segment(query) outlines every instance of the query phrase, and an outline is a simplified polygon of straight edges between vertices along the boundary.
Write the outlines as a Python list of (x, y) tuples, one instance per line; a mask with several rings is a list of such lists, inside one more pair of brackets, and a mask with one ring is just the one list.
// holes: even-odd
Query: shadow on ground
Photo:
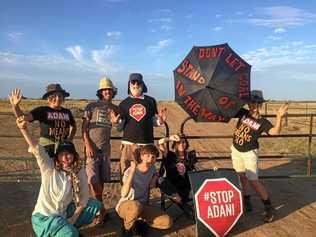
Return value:
[[(274, 204), (277, 209), (277, 213), (276, 220), (272, 223), (266, 224), (262, 222), (262, 212), (263, 208), (259, 196), (253, 195), (252, 200), (254, 207), (253, 213), (244, 215), (228, 236), (267, 236), (271, 237), (288, 236), (315, 236), (316, 222), (316, 183), (314, 178), (294, 178), (286, 179), (263, 179), (262, 181), (268, 189)], [(30, 219), (37, 196), (39, 188), (39, 182), (0, 182), (0, 191), (1, 195), (0, 204), (1, 213), (0, 218), (0, 223), (2, 227), (0, 231), (0, 236), (12, 236), (27, 237), (32, 236), (32, 231)], [(103, 227), (86, 228), (81, 230), (84, 236), (120, 236), (120, 221), (112, 207), (108, 218)], [(149, 237), (167, 236), (195, 236), (195, 225), (183, 215), (178, 218), (172, 229), (163, 231), (150, 230)], [(262, 170), (261, 174), (268, 175), (305, 174), (305, 162), (301, 161), (293, 161), (285, 164), (275, 165), (266, 169)], [(110, 184), (105, 190), (105, 197), (109, 200), (108, 205), (113, 207), (117, 200), (117, 196), (111, 197), (112, 192), (119, 190), (119, 186)], [(177, 217), (182, 212), (175, 206), (167, 210), (173, 217)]]

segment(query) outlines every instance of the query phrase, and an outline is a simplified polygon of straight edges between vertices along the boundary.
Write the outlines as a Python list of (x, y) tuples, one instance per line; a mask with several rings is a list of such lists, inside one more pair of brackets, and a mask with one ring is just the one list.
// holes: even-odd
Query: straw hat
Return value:
[(107, 77), (102, 77), (100, 80), (99, 84), (99, 88), (97, 92), (98, 94), (101, 90), (106, 89), (112, 89), (114, 93), (117, 93), (117, 89), (113, 84), (111, 80)]

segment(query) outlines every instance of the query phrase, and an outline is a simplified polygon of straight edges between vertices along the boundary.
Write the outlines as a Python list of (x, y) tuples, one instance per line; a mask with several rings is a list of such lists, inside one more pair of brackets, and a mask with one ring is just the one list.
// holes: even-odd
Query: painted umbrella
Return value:
[(181, 63), (174, 71), (175, 93), (175, 101), (197, 122), (228, 122), (231, 118), (235, 116), (249, 96), (250, 92), (250, 76), (251, 66), (239, 56), (226, 44), (221, 45), (198, 47), (193, 47), (189, 53)]

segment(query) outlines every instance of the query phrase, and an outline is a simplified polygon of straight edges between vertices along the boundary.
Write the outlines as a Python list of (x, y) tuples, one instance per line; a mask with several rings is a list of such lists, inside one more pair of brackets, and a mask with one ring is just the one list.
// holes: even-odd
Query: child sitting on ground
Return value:
[(123, 181), (121, 192), (121, 198), (116, 206), (116, 210), (124, 222), (123, 236), (131, 236), (135, 228), (133, 228), (136, 221), (139, 220), (148, 224), (150, 227), (158, 229), (169, 229), (172, 225), (172, 221), (171, 217), (160, 209), (149, 204), (149, 193), (150, 189), (155, 187), (158, 179), (158, 175), (156, 175), (156, 169), (154, 165), (159, 154), (158, 149), (153, 145), (146, 145), (136, 149), (135, 148), (133, 153), (135, 157), (130, 166), (124, 173), (122, 181)]

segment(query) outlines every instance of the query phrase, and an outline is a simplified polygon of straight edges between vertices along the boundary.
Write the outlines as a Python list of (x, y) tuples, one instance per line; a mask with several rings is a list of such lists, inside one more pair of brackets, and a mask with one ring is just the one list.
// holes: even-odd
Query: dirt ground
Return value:
[[(314, 178), (294, 178), (292, 179), (263, 179), (263, 183), (267, 186), (277, 211), (276, 220), (272, 223), (266, 224), (261, 220), (262, 214), (262, 205), (259, 197), (253, 194), (252, 200), (254, 205), (254, 209), (253, 213), (242, 216), (237, 224), (228, 236), (261, 236), (278, 237), (315, 236), (316, 218), (316, 183)], [(27, 182), (0, 182), (0, 189), (1, 197), (0, 201), (1, 217), (0, 222), (2, 227), (0, 231), (0, 236), (6, 236), (27, 237), (32, 236), (32, 230), (30, 222), (31, 215), (37, 196), (39, 188), (39, 182)], [(84, 236), (98, 237), (105, 236), (120, 236), (120, 220), (113, 209), (118, 198), (120, 188), (119, 184), (107, 184), (104, 193), (105, 201), (104, 205), (108, 208), (110, 213), (104, 225), (100, 227), (82, 229), (81, 231)], [(174, 225), (171, 230), (159, 231), (151, 229), (149, 235), (150, 237), (167, 236), (173, 237), (177, 236), (190, 237), (196, 236), (195, 231), (195, 225), (193, 221), (186, 218), (178, 208), (174, 205), (166, 211), (176, 220)], [(286, 163), (262, 171), (266, 174), (277, 173), (281, 174), (290, 169), (296, 169), (304, 165), (300, 163), (293, 164)], [(157, 202), (157, 196), (151, 199)]]
[[(261, 221), (262, 206), (258, 196), (253, 195), (254, 212), (243, 216), (228, 236), (275, 237), (284, 236), (316, 236), (316, 185), (315, 178), (302, 178), (306, 173), (306, 160), (294, 159), (304, 157), (307, 151), (307, 138), (277, 138), (273, 139), (261, 139), (261, 153), (271, 155), (282, 154), (291, 159), (277, 160), (262, 160), (259, 164), (261, 176), (283, 176), (279, 179), (262, 179), (263, 183), (267, 186), (273, 202), (277, 209), (277, 217), (275, 223), (265, 224)], [(33, 162), (30, 154), (26, 154), (27, 148), (25, 142), (21, 139), (15, 125), (15, 119), (10, 115), (0, 115), (0, 230), (0, 236), (32, 236), (32, 229), (30, 223), (31, 214), (37, 198), (40, 182), (29, 175), (25, 177), (25, 173), (30, 174)], [(82, 229), (83, 236), (119, 236), (120, 221), (113, 209), (119, 197), (120, 184), (107, 184), (104, 191), (104, 204), (109, 210), (109, 217), (102, 227)], [(229, 155), (231, 139), (198, 139), (190, 140), (190, 149), (196, 149), (198, 156), (205, 156), (211, 159), (215, 156)], [(172, 229), (164, 231), (151, 230), (149, 236), (153, 237), (158, 236), (196, 236), (194, 222), (186, 218), (176, 206), (172, 206), (167, 212), (176, 220)], [(189, 136), (231, 135), (236, 121), (227, 124), (217, 123), (202, 123), (198, 124), (188, 120), (183, 130)], [(170, 129), (170, 134), (179, 133), (181, 123), (187, 116), (179, 106), (174, 103), (164, 102), (158, 106), (166, 106), (169, 112), (167, 121)], [(283, 127), (283, 134), (304, 133), (309, 132), (308, 120), (297, 120), (289, 118), (288, 122)], [(214, 160), (198, 163), (198, 169), (231, 168), (230, 160)], [(78, 118), (78, 129), (76, 143), (78, 150), (82, 155), (82, 144), (80, 136), (81, 122)], [(112, 142), (112, 157), (117, 158), (120, 143), (119, 139)], [(154, 135), (160, 137), (166, 134), (165, 128), (157, 128)], [(113, 176), (117, 179), (117, 163), (112, 163)], [(152, 194), (154, 202), (159, 201), (159, 193), (156, 189)], [(27, 156), (31, 161), (17, 161), (12, 158), (20, 159)], [(314, 155), (316, 147), (313, 141), (311, 148)], [(38, 132), (35, 123), (33, 131), (35, 137)], [(121, 136), (114, 131), (113, 136)], [(283, 178), (289, 175), (293, 178)]]

